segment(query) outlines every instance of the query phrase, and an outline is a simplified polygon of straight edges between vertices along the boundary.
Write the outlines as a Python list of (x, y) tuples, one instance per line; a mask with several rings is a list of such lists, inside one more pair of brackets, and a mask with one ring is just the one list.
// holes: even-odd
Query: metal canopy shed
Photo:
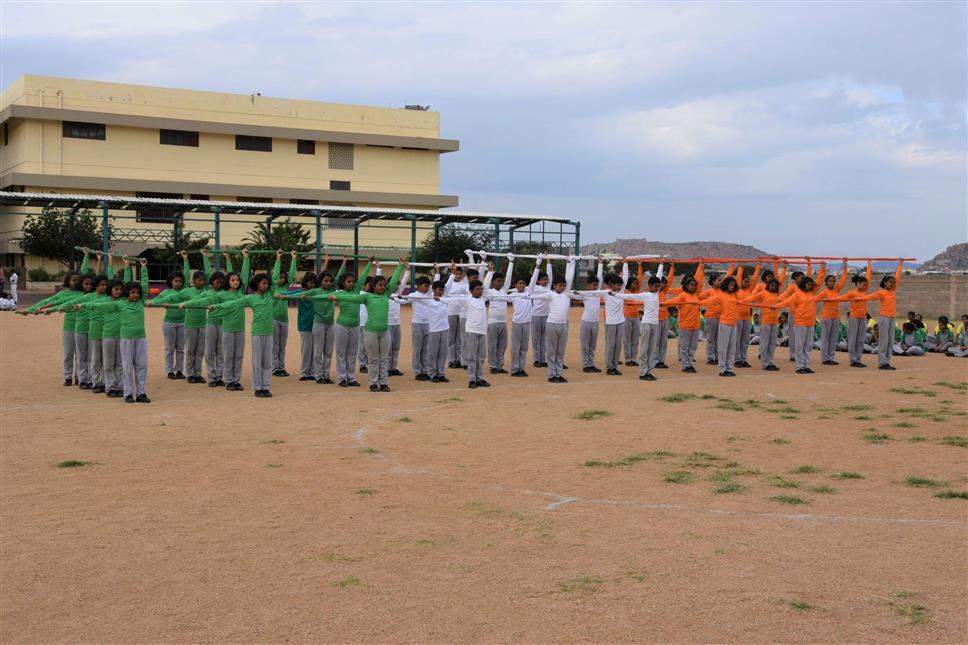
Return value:
[[(176, 245), (185, 222), (206, 222), (214, 227), (215, 251), (221, 251), (220, 229), (223, 223), (257, 223), (262, 220), (269, 226), (278, 217), (307, 218), (315, 226), (316, 264), (320, 264), (323, 251), (323, 222), (338, 220), (344, 228), (354, 228), (354, 254), (359, 255), (361, 224), (377, 221), (400, 222), (400, 228), (408, 227), (410, 231), (410, 257), (416, 259), (418, 223), (433, 224), (435, 236), (444, 225), (493, 226), (494, 250), (498, 252), (510, 250), (515, 241), (515, 235), (527, 235), (531, 241), (540, 233), (539, 241), (543, 243), (549, 238), (557, 238), (559, 248), (574, 248), (576, 254), (580, 248), (580, 222), (556, 216), (462, 211), (456, 210), (429, 210), (305, 204), (288, 204), (152, 198), (110, 195), (76, 195), (49, 193), (0, 192), (0, 207), (25, 207), (65, 209), (72, 215), (81, 210), (100, 210), (102, 219), (102, 251), (107, 252), (111, 246), (109, 220), (126, 217), (115, 215), (111, 211), (135, 211), (153, 207), (171, 214), (172, 238)], [(225, 215), (250, 216), (246, 219), (226, 219)]]

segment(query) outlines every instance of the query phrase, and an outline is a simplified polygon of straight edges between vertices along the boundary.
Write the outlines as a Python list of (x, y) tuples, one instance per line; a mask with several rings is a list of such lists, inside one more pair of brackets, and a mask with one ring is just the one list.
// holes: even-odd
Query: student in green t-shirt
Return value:
[(389, 282), (382, 275), (373, 278), (372, 291), (357, 293), (337, 292), (329, 296), (330, 300), (338, 301), (342, 312), (346, 304), (361, 304), (366, 307), (367, 317), (363, 333), (368, 361), (368, 376), (371, 392), (390, 392), (388, 377), (391, 340), (389, 330), (389, 298), (398, 285), (402, 271), (409, 265), (402, 257)]
[(244, 319), (244, 308), (252, 309), (251, 335), (252, 357), (253, 388), (256, 397), (265, 398), (272, 396), (270, 390), (272, 371), (273, 341), (273, 328), (275, 304), (279, 301), (273, 297), (272, 286), (278, 282), (279, 259), (277, 259), (272, 278), (264, 273), (257, 274), (251, 280), (248, 286), (253, 293), (210, 306), (212, 311), (225, 313), (226, 317), (242, 314)]
[[(282, 300), (274, 299), (273, 320), (273, 343), (272, 370), (274, 376), (283, 377), (290, 376), (285, 367), (285, 357), (288, 338), (289, 320), (289, 308), (288, 303)], [(286, 292), (292, 279), (297, 271), (298, 253), (294, 250), (290, 251), (291, 260), (288, 270), (280, 271), (271, 286), (270, 295)], [(277, 250), (276, 260), (277, 264), (281, 262), (282, 250)]]
[[(181, 251), (183, 266), (182, 274), (186, 279), (191, 276), (191, 284), (178, 289), (167, 289), (155, 298), (146, 302), (146, 306), (162, 306), (166, 308), (165, 321), (169, 321), (169, 312), (174, 311), (180, 312), (184, 324), (183, 329), (184, 362), (188, 383), (204, 383), (206, 379), (202, 377), (202, 359), (205, 353), (205, 331), (207, 323), (207, 312), (205, 308), (185, 310), (173, 306), (201, 297), (206, 294), (206, 284), (211, 271), (207, 256), (203, 256), (204, 271), (192, 272), (188, 260), (188, 252)], [(184, 374), (176, 370), (175, 378), (183, 378)]]
[[(359, 387), (355, 374), (356, 360), (359, 351), (360, 339), (360, 307), (359, 303), (348, 301), (340, 304), (339, 313), (335, 320), (334, 339), (334, 349), (336, 361), (336, 376), (340, 387)], [(372, 256), (360, 274), (360, 280), (354, 272), (344, 272), (340, 279), (336, 281), (338, 288), (337, 293), (341, 293), (354, 295), (358, 294), (373, 262)], [(324, 280), (320, 278), (320, 286)]]

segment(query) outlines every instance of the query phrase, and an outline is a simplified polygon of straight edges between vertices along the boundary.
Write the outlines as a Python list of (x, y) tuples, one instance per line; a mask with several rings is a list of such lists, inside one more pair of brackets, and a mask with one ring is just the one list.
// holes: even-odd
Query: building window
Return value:
[(199, 201), (209, 201), (210, 197), (209, 195), (201, 194), (192, 194), (188, 197), (192, 200)]
[(237, 201), (241, 202), (262, 203), (273, 203), (273, 198), (265, 197), (247, 197), (241, 196), (237, 197)]
[(9, 122), (4, 122), (3, 127), (3, 145), (9, 145)]
[(259, 151), (272, 152), (272, 139), (269, 137), (264, 137), (241, 135), (236, 135), (236, 150)]
[(167, 145), (171, 145), (195, 147), (199, 147), (199, 133), (194, 131), (169, 130), (163, 129), (160, 132), (160, 144)]
[(65, 121), (63, 124), (63, 137), (99, 140), (106, 140), (106, 128), (104, 124)]
[(354, 148), (353, 144), (339, 143), (328, 143), (328, 165), (329, 169), (354, 170)]
[[(157, 205), (141, 207), (137, 212), (136, 218), (138, 222), (159, 223), (171, 223), (174, 219), (177, 212), (174, 207), (168, 207)], [(148, 192), (137, 192), (136, 196), (140, 198), (167, 199), (183, 199), (183, 194)]]
[(315, 155), (315, 148), (316, 142), (312, 140), (297, 140), (297, 153), (302, 154)]
[(351, 190), (351, 181), (344, 181), (330, 180), (330, 190), (336, 190), (347, 191)]
[(389, 149), (393, 149), (394, 147), (395, 146), (376, 144), (367, 144), (367, 147), (380, 148)]
[(290, 199), (289, 202), (290, 204), (305, 205), (319, 205), (319, 200), (309, 199)]
[(402, 149), (404, 150), (425, 151), (429, 151), (429, 148), (413, 147), (403, 146)]

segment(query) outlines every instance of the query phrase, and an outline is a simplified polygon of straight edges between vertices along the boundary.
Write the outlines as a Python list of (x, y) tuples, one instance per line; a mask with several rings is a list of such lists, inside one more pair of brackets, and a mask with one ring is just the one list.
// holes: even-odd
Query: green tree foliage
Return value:
[[(164, 247), (154, 250), (154, 259), (159, 263), (174, 266), (181, 269), (181, 259), (176, 252), (174, 247), (170, 243), (166, 243)], [(188, 234), (183, 234), (179, 240), (178, 249), (190, 251), (206, 248), (210, 240), (208, 237), (200, 238), (195, 238)], [(189, 263), (191, 268), (201, 270), (203, 266), (201, 255), (192, 252), (189, 256)]]
[[(292, 222), (289, 217), (284, 220), (274, 221), (270, 226), (263, 223), (257, 224), (247, 236), (242, 240), (244, 245), (250, 250), (263, 249), (273, 250), (282, 249), (287, 256), (292, 249), (300, 253), (310, 251), (315, 248), (315, 243), (311, 239), (311, 232), (301, 224)], [(271, 255), (252, 255), (250, 261), (253, 269), (270, 269), (276, 258)]]
[[(69, 211), (45, 208), (41, 214), (27, 216), (23, 225), (20, 245), (25, 254), (52, 259), (65, 265), (69, 265), (74, 246), (100, 248), (102, 241), (102, 230), (100, 219), (94, 216), (91, 211), (86, 209), (77, 212), (72, 222)], [(79, 260), (82, 252), (77, 252), (73, 255)]]
[(478, 250), (488, 250), (492, 248), (494, 243), (493, 233), (490, 229), (478, 228), (460, 228), (452, 226), (444, 226), (439, 229), (437, 238), (431, 235), (424, 239), (418, 247), (417, 252), (417, 262), (435, 262), (448, 263), (452, 260), (459, 262), (466, 262), (465, 249)]

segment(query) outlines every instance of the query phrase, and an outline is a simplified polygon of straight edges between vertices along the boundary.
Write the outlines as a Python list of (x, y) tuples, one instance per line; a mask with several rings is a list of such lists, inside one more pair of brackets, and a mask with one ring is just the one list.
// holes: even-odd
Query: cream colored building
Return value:
[[(6, 191), (137, 196), (234, 201), (431, 209), (458, 205), (458, 196), (440, 194), (440, 154), (459, 150), (458, 140), (440, 138), (439, 114), (419, 108), (385, 108), (175, 89), (26, 75), (13, 82), (0, 96), (0, 189)], [(164, 234), (171, 231), (170, 212), (113, 212), (116, 237), (124, 243), (125, 253), (163, 244)], [(4, 208), (0, 233), (0, 265), (23, 264), (16, 241), (25, 209)], [(410, 229), (361, 225), (361, 245), (409, 249)], [(221, 225), (222, 245), (238, 244), (260, 218), (253, 217), (250, 222)], [(325, 239), (327, 245), (352, 244), (352, 231), (328, 221)], [(209, 222), (186, 222), (185, 230), (204, 235), (213, 228)]]

